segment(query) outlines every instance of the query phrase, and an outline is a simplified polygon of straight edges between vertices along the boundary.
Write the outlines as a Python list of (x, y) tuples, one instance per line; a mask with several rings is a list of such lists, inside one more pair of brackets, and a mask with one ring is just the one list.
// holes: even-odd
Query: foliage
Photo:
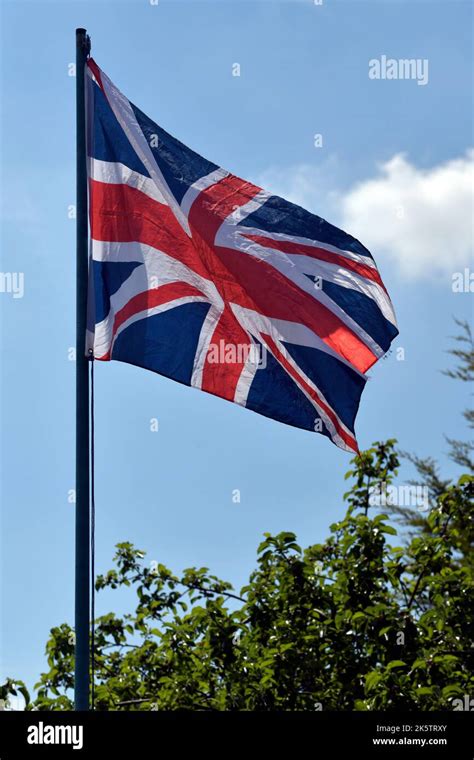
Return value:
[[(370, 502), (374, 485), (391, 482), (397, 471), (398, 461), (392, 440), (360, 453), (353, 461), (353, 484), (346, 496), (349, 507), (344, 518), (331, 526), (331, 535), (325, 542), (301, 550), (293, 533), (267, 534), (258, 548), (257, 566), (245, 588), (235, 595), (230, 584), (212, 576), (206, 568), (186, 570), (179, 578), (162, 564), (145, 564), (143, 553), (128, 543), (118, 544), (114, 568), (96, 580), (97, 590), (130, 586), (136, 593), (136, 608), (121, 618), (112, 612), (97, 619), (95, 635), (95, 703), (98, 710), (190, 709), (195, 710), (430, 710), (450, 707), (452, 700), (473, 693), (474, 585), (472, 566), (465, 562), (463, 530), (473, 539), (473, 477), (465, 476), (441, 494), (427, 518), (430, 530), (412, 538), (404, 548), (392, 545), (396, 530)], [(74, 644), (71, 628), (65, 624), (52, 629), (47, 648), (49, 670), (41, 676), (34, 702), (28, 701), (28, 709), (70, 709)]]

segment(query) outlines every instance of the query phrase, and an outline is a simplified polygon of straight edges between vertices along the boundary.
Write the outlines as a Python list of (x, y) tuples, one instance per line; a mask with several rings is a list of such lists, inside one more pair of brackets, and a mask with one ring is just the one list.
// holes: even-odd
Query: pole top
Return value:
[(90, 37), (87, 33), (87, 30), (83, 28), (76, 28), (76, 38), (77, 44), (81, 46), (82, 49), (86, 56), (89, 56), (91, 48), (91, 42)]

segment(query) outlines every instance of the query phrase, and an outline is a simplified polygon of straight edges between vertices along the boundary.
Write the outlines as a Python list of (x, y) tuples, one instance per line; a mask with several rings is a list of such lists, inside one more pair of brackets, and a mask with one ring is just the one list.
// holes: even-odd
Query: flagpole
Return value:
[(88, 244), (87, 176), (86, 159), (85, 78), (85, 65), (90, 46), (90, 41), (85, 29), (77, 28), (76, 33), (76, 491), (75, 514), (75, 685), (74, 693), (75, 710), (89, 710), (89, 633), (90, 585), (90, 501), (89, 426), (89, 395), (88, 362), (85, 343), (87, 320)]

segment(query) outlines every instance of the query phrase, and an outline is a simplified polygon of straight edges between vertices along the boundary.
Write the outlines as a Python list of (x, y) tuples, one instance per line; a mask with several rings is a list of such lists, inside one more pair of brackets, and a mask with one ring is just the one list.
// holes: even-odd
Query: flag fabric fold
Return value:
[(127, 362), (216, 395), (281, 422), (326, 435), (339, 447), (353, 453), (358, 450), (353, 427), (368, 369), (386, 352), (398, 332), (392, 305), (371, 254), (359, 241), (317, 216), (238, 177), (207, 160), (171, 136), (131, 103), (115, 86), (91, 58), (86, 68), (87, 96), (89, 197), (91, 244), (88, 345), (95, 359)]

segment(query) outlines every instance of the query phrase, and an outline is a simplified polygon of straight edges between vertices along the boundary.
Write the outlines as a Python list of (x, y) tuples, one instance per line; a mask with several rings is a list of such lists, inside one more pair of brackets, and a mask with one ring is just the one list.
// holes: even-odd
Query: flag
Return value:
[(238, 177), (200, 156), (161, 128), (132, 103), (114, 85), (91, 58), (86, 66), (89, 197), (91, 242), (88, 347), (97, 361), (116, 360), (143, 367), (179, 382), (211, 393), (278, 421), (328, 436), (338, 447), (351, 452), (359, 451), (353, 427), (368, 369), (385, 353), (398, 332), (391, 302), (371, 254), (359, 241), (321, 218)]

